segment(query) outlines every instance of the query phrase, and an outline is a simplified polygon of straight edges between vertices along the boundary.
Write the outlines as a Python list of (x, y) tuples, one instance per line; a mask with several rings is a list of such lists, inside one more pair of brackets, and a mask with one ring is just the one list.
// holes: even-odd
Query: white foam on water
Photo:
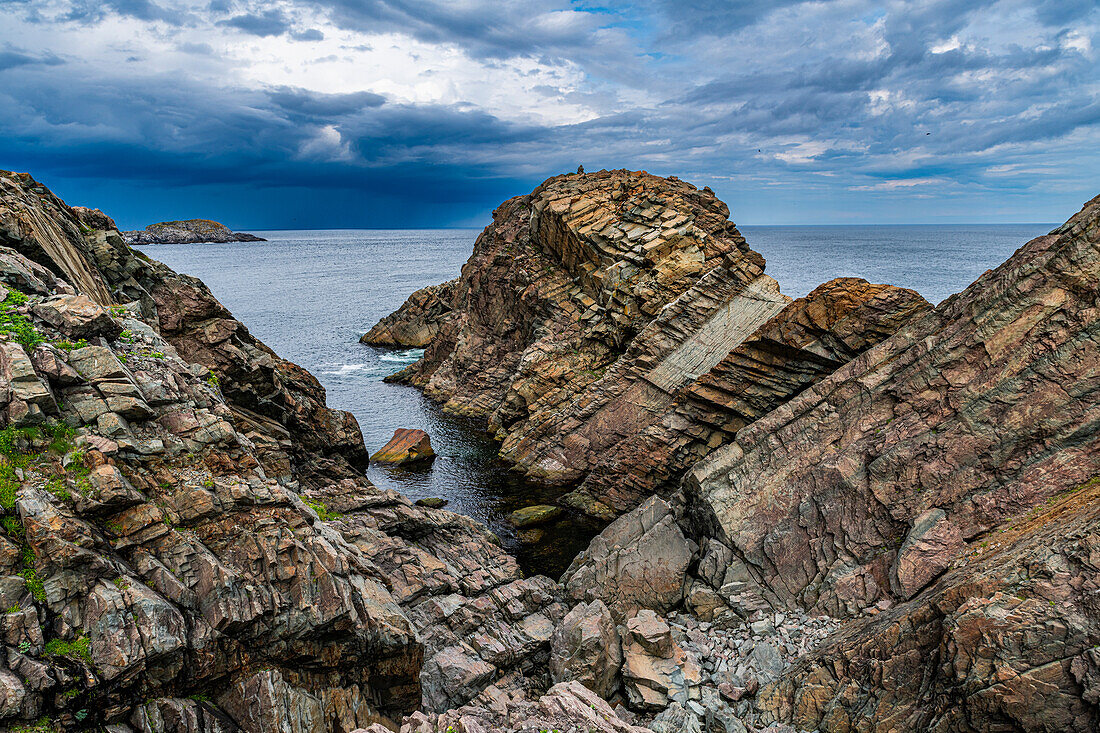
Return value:
[(379, 361), (398, 363), (411, 363), (417, 361), (423, 356), (424, 349), (410, 349), (408, 350), (392, 352), (383, 354), (378, 357)]

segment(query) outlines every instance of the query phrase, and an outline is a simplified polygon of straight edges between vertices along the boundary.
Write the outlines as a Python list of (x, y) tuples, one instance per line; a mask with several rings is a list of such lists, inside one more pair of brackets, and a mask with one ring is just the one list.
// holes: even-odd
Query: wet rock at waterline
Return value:
[(559, 507), (548, 505), (535, 505), (517, 510), (509, 514), (507, 518), (510, 524), (519, 529), (525, 529), (552, 522), (560, 517), (564, 511)]
[(407, 465), (427, 462), (434, 458), (436, 454), (431, 446), (430, 439), (427, 433), (418, 429), (406, 429), (400, 428), (395, 431), (393, 438), (377, 452), (370, 456), (371, 462), (398, 465)]
[(440, 509), (444, 507), (448, 504), (448, 500), (437, 497), (425, 497), (427, 498), (422, 498), (415, 501), (415, 505), (435, 509)]

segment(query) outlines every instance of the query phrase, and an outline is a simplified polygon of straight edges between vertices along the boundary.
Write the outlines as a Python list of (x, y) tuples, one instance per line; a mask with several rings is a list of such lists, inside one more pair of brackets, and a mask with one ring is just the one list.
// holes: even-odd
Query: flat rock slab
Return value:
[(435, 453), (431, 446), (429, 437), (427, 433), (418, 429), (397, 429), (392, 439), (381, 449), (370, 457), (371, 462), (401, 465), (410, 464), (429, 460), (435, 457)]
[(549, 505), (535, 505), (518, 510), (508, 515), (508, 521), (517, 528), (525, 528), (548, 523), (560, 517), (563, 511), (560, 507)]

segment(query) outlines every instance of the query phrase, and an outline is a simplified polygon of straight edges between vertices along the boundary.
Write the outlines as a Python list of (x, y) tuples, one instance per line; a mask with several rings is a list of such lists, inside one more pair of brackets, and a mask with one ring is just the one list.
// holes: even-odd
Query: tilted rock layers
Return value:
[(595, 514), (607, 516), (627, 511), (653, 493), (668, 494), (675, 490), (685, 471), (715, 448), (730, 442), (741, 428), (759, 418), (899, 329), (904, 323), (932, 307), (915, 292), (887, 285), (873, 285), (857, 278), (837, 278), (785, 307), (726, 355), (713, 368), (678, 391), (666, 410), (656, 415), (649, 426), (626, 438), (599, 456), (582, 485), (565, 498), (566, 502)]
[[(400, 374), (400, 378), (420, 386), (452, 412), (484, 418), (504, 441), (502, 454), (534, 476), (551, 482), (583, 477), (585, 459), (600, 446), (591, 440), (576, 452), (581, 464), (562, 459), (560, 439), (571, 431), (562, 421), (592, 421), (584, 412), (604, 411), (600, 424), (616, 432), (633, 431), (648, 395), (659, 401), (691, 374), (707, 370), (713, 349), (701, 347), (739, 328), (747, 334), (788, 301), (763, 271), (763, 258), (750, 250), (728, 217), (728, 208), (711, 194), (681, 181), (626, 171), (602, 171), (594, 174), (560, 176), (549, 180), (530, 194), (508, 200), (494, 212), (494, 220), (476, 240), (474, 251), (457, 282), (417, 292), (399, 312), (384, 320), (365, 338), (371, 343), (393, 344), (404, 330), (414, 335), (400, 344), (422, 346), (425, 316), (445, 312), (443, 323), (428, 345), (423, 359)], [(692, 349), (680, 349), (693, 334), (700, 343)], [(745, 301), (745, 309), (727, 307), (735, 297)]]
[(535, 481), (557, 484), (587, 483), (567, 501), (588, 513), (609, 519), (636, 506), (653, 492), (669, 493), (692, 463), (747, 424), (888, 335), (929, 305), (913, 292), (852, 279), (835, 280), (794, 304), (763, 271), (764, 259), (750, 249), (729, 219), (729, 209), (710, 192), (679, 181), (624, 170), (551, 178), (531, 194), (508, 201), (497, 210), (457, 281), (417, 291), (399, 310), (376, 325), (362, 340), (378, 345), (427, 346), (423, 359), (395, 377), (419, 386), (453, 412), (485, 418), (502, 442), (500, 455)]
[(1100, 608), (1096, 604), (1100, 449), (1100, 196), (1058, 230), (1025, 244), (1007, 262), (790, 401), (740, 431), (733, 443), (713, 452), (686, 477), (690, 521), (700, 545), (699, 580), (732, 612), (795, 606), (840, 617), (889, 609), (873, 619), (854, 622), (821, 656), (807, 661), (770, 691), (764, 701), (777, 717), (828, 730), (935, 729), (1095, 730), (1098, 724), (1096, 647), (1100, 640)]
[(466, 517), (417, 507), (393, 492), (378, 490), (359, 475), (367, 456), (353, 416), (325, 407), (323, 389), (309, 373), (278, 357), (248, 333), (201, 284), (129, 249), (101, 212), (69, 208), (28, 176), (0, 172), (0, 541), (0, 728), (45, 717), (62, 730), (107, 726), (113, 731), (281, 731), (287, 733), (350, 731), (384, 721), (393, 728), (407, 713), (460, 706), (503, 678), (536, 697), (550, 687), (550, 638), (566, 612), (558, 585), (548, 578), (526, 578), (485, 529)]

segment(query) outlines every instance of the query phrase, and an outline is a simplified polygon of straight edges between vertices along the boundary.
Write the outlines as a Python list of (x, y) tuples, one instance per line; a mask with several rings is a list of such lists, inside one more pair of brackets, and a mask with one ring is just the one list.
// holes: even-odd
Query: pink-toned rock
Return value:
[(435, 453), (431, 446), (429, 437), (427, 433), (418, 429), (397, 429), (390, 441), (377, 452), (370, 456), (370, 460), (377, 463), (385, 463), (399, 465), (421, 462), (434, 458)]
[(933, 507), (916, 518), (910, 531), (898, 552), (892, 571), (895, 591), (903, 598), (908, 599), (947, 569), (965, 544), (960, 531), (948, 518), (944, 510)]

